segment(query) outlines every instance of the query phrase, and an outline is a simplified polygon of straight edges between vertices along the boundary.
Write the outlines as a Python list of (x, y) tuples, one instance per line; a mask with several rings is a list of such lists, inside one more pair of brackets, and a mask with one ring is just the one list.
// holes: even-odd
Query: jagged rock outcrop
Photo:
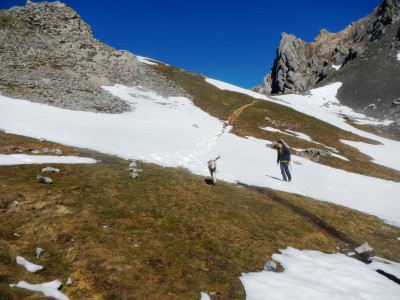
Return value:
[[(400, 50), (400, 0), (384, 0), (371, 14), (351, 24), (339, 33), (331, 33), (323, 29), (311, 43), (307, 43), (291, 34), (283, 33), (277, 51), (277, 56), (270, 71), (265, 78), (262, 85), (254, 87), (253, 90), (265, 94), (274, 94), (304, 92), (317, 85), (339, 81), (343, 83), (337, 95), (342, 103), (368, 115), (382, 119), (388, 118), (394, 120), (400, 125), (400, 111), (392, 102), (400, 97), (400, 62), (396, 58)], [(374, 109), (367, 108), (373, 105)]]
[(148, 88), (166, 96), (186, 95), (185, 91), (171, 81), (167, 80), (150, 66), (139, 62), (135, 55), (127, 51), (118, 51), (94, 39), (90, 28), (75, 11), (58, 1), (33, 3), (29, 1), (27, 5), (0, 11), (0, 92), (9, 96), (18, 97), (69, 109), (114, 113), (118, 113), (128, 110), (129, 106), (122, 100), (110, 95), (99, 86), (112, 84), (139, 85)]
[[(338, 33), (329, 33), (326, 29), (321, 30), (315, 40), (310, 43), (305, 42), (291, 34), (283, 33), (277, 51), (277, 55), (271, 70), (264, 79), (263, 85), (257, 86), (252, 89), (255, 91), (268, 94), (302, 92), (307, 90), (325, 78), (332, 73), (340, 66), (342, 67), (360, 55), (373, 44), (385, 35), (388, 27), (394, 27), (399, 20), (400, 0), (385, 0), (372, 14), (356, 22), (354, 22), (342, 31)], [(393, 49), (398, 47), (398, 40), (387, 46)]]

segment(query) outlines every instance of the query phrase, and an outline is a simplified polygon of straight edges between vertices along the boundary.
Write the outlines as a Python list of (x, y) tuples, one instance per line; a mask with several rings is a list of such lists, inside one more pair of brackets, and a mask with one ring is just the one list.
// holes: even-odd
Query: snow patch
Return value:
[(307, 141), (313, 142), (313, 140), (308, 135), (298, 132), (290, 130), (285, 129), (284, 131), (274, 128), (268, 126), (266, 127), (258, 127), (261, 129), (267, 131), (273, 132), (277, 132), (288, 135), (293, 136), (297, 138), (306, 140)]
[(64, 294), (60, 291), (58, 290), (62, 285), (61, 281), (55, 280), (53, 281), (40, 284), (30, 284), (25, 281), (20, 281), (16, 284), (10, 284), (10, 287), (16, 287), (25, 289), (33, 291), (42, 292), (45, 296), (50, 297), (52, 297), (58, 300), (69, 300), (69, 298)]
[(392, 300), (399, 299), (400, 293), (400, 286), (374, 271), (367, 265), (359, 261), (346, 256), (342, 254), (327, 254), (317, 251), (303, 250), (303, 251), (288, 247), (287, 249), (281, 250), (281, 254), (275, 254), (271, 257), (276, 261), (280, 262), (284, 269), (283, 273), (270, 272), (264, 271), (253, 273), (243, 273), (240, 279), (244, 287), (247, 300), (282, 299), (294, 299), (298, 300), (321, 299), (345, 299), (360, 300), (364, 299), (375, 300), (385, 299), (386, 300)]
[(332, 65), (332, 68), (336, 70), (336, 71), (340, 69), (341, 67), (341, 65)]
[(397, 60), (400, 61), (400, 52), (399, 52), (396, 57), (397, 57)]
[(24, 258), (20, 256), (17, 256), (16, 259), (17, 264), (24, 266), (27, 271), (33, 273), (43, 269), (43, 266), (34, 264), (28, 261)]
[(286, 129), (285, 131), (296, 136), (298, 138), (308, 141), (312, 142), (313, 141), (310, 136), (307, 135), (302, 133), (290, 130), (288, 130)]
[(158, 65), (158, 63), (157, 63), (152, 59), (151, 59), (144, 57), (140, 56), (136, 56), (140, 62), (150, 65)]
[(227, 83), (217, 80), (209, 78), (205, 78), (205, 81), (214, 86), (222, 90), (225, 90), (232, 91), (240, 93), (245, 94), (258, 99), (262, 99), (266, 100), (269, 99), (269, 98), (261, 94), (242, 88), (235, 86), (231, 84)]
[(200, 300), (211, 300), (210, 296), (206, 293), (202, 292), (201, 293), (200, 292), (201, 296)]
[(2, 155), (0, 153), (0, 165), (10, 165), (33, 164), (45, 164), (49, 163), (58, 164), (92, 164), (97, 162), (96, 160), (89, 158), (73, 156), (44, 156), (20, 154)]
[(397, 263), (383, 258), (377, 257), (375, 256), (368, 259), (372, 262), (367, 266), (370, 268), (374, 270), (381, 270), (396, 277), (396, 278), (400, 280), (400, 263)]

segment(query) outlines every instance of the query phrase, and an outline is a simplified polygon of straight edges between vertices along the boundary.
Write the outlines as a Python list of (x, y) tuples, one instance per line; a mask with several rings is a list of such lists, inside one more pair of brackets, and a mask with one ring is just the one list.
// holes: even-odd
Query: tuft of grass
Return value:
[(1, 12), (0, 10), (0, 28), (3, 27), (5, 27), (13, 25), (16, 23), (21, 23), (21, 20), (17, 17), (4, 12)]

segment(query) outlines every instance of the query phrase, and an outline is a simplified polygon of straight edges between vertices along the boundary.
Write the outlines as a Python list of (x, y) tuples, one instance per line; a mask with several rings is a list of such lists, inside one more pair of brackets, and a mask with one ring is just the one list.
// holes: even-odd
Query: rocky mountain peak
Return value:
[[(400, 63), (389, 62), (388, 59), (395, 61), (400, 48), (400, 0), (384, 0), (371, 14), (357, 21), (353, 22), (339, 33), (331, 33), (324, 29), (320, 30), (316, 38), (312, 42), (307, 43), (291, 34), (283, 33), (276, 52), (276, 57), (270, 71), (263, 80), (263, 84), (253, 88), (254, 91), (266, 94), (292, 93), (305, 92), (316, 85), (336, 81), (344, 81), (342, 75), (351, 73), (353, 77), (364, 78), (359, 84), (366, 85), (361, 89), (366, 91), (361, 98), (359, 94), (355, 96), (349, 92), (343, 93), (343, 86), (340, 93), (347, 105), (357, 109), (363, 109), (367, 104), (374, 103), (383, 109), (366, 112), (378, 117), (393, 117), (393, 113), (398, 115), (398, 110), (394, 111), (391, 102), (400, 97), (400, 74)], [(366, 79), (365, 72), (373, 72), (372, 63), (378, 71), (388, 75), (381, 74), (374, 79), (370, 75)], [(391, 87), (377, 94), (376, 84)], [(371, 66), (361, 73), (361, 61), (362, 67)], [(396, 85), (389, 82), (398, 80)], [(344, 83), (348, 90), (352, 88)], [(384, 83), (380, 83), (384, 78), (387, 79)]]
[(102, 111), (116, 113), (126, 111), (129, 107), (124, 101), (112, 96), (99, 87), (103, 85), (122, 84), (131, 86), (138, 85), (151, 89), (167, 96), (185, 95), (185, 91), (159, 74), (150, 66), (139, 62), (135, 55), (127, 51), (119, 51), (93, 38), (91, 27), (83, 21), (76, 11), (59, 1), (54, 2), (30, 2), (26, 5), (13, 7), (7, 10), (0, 10), (0, 67), (2, 71), (0, 75), (0, 90), (7, 95), (76, 110)]

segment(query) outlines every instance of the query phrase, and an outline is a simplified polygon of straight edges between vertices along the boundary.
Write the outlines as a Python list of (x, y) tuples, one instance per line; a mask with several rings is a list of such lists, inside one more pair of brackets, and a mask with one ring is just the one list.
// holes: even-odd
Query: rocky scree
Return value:
[(76, 12), (59, 1), (32, 3), (25, 6), (11, 8), (7, 10), (0, 10), (0, 92), (8, 96), (26, 99), (67, 109), (111, 113), (119, 113), (129, 110), (129, 105), (120, 99), (109, 94), (99, 86), (105, 85), (122, 84), (130, 86), (140, 85), (164, 96), (188, 96), (186, 92), (172, 81), (167, 80), (150, 66), (139, 62), (135, 55), (127, 51), (118, 51), (94, 39), (90, 26), (85, 23)]

